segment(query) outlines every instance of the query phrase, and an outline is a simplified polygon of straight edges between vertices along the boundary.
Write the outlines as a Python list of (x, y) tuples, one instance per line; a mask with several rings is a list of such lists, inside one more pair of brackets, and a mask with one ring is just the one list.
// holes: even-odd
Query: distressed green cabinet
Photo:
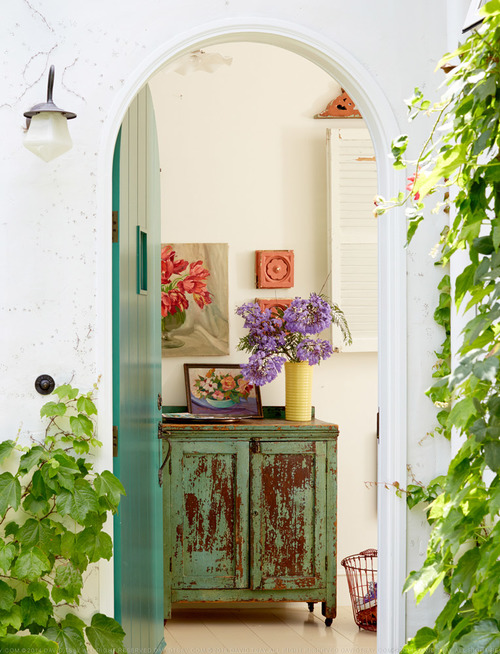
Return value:
[(166, 458), (164, 491), (165, 603), (166, 618), (170, 616), (171, 603), (183, 601), (236, 601), (241, 600), (322, 602), (326, 619), (335, 618), (336, 606), (336, 446), (338, 431), (336, 426), (316, 420), (305, 423), (294, 423), (277, 419), (265, 419), (226, 424), (163, 424), (164, 453)]

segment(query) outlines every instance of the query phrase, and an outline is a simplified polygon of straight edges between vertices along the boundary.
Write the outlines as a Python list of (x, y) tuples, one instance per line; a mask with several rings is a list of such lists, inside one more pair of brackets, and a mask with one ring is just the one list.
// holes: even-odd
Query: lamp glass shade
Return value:
[(71, 149), (72, 143), (67, 124), (67, 118), (60, 112), (46, 111), (34, 115), (31, 119), (30, 125), (24, 140), (24, 146), (29, 150), (47, 162), (52, 160)]

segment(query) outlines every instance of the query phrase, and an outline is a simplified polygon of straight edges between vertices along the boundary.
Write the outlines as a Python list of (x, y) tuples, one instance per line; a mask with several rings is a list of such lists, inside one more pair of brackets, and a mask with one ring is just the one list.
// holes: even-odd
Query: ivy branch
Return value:
[[(458, 63), (447, 75), (447, 90), (440, 102), (432, 104), (417, 89), (409, 104), (412, 119), (422, 113), (438, 116), (417, 162), (404, 160), (408, 139), (404, 136), (394, 141), (392, 147), (396, 167), (412, 166), (414, 173), (409, 179), (408, 191), (389, 201), (379, 200), (375, 212), (380, 215), (395, 206), (406, 205), (409, 242), (422, 220), (428, 220), (443, 207), (441, 201), (430, 215), (424, 211), (426, 202), (440, 188), (453, 186), (456, 191), (453, 199), (444, 199), (455, 208), (451, 222), (441, 233), (437, 249), (437, 263), (445, 273), (439, 285), (440, 299), (434, 317), (446, 333), (432, 373), (434, 381), (427, 394), (438, 409), (436, 432), (449, 439), (453, 430), (461, 437), (461, 445), (446, 473), (425, 486), (408, 485), (407, 502), (410, 507), (425, 502), (431, 530), (425, 562), (421, 568), (410, 573), (404, 590), (413, 589), (417, 602), (442, 586), (448, 598), (433, 625), (421, 628), (402, 650), (403, 654), (455, 654), (468, 651), (478, 653), (500, 651), (500, 385), (500, 10), (500, 0), (491, 0), (480, 10), (484, 21), (456, 51), (444, 57), (440, 65), (457, 59)], [(450, 326), (452, 300), (466, 321), (455, 365), (451, 367)], [(460, 276), (451, 282), (446, 267), (459, 250), (469, 259)], [(434, 141), (438, 129), (443, 135)]]
[(87, 652), (87, 640), (99, 654), (123, 650), (124, 631), (115, 620), (99, 613), (94, 614), (89, 625), (67, 609), (78, 607), (83, 586), (83, 574), (90, 564), (112, 556), (112, 540), (102, 528), (109, 512), (115, 513), (124, 490), (119, 480), (109, 471), (95, 473), (90, 459), (91, 449), (102, 445), (95, 435), (94, 419), (97, 413), (91, 392), (83, 393), (69, 385), (63, 385), (53, 391), (57, 399), (48, 402), (41, 408), (41, 418), (48, 418), (44, 440), (27, 447), (21, 447), (15, 439), (0, 442), (0, 463), (17, 460), (16, 473), (4, 471), (0, 476), (0, 650), (20, 654), (29, 651), (50, 654), (61, 652)]

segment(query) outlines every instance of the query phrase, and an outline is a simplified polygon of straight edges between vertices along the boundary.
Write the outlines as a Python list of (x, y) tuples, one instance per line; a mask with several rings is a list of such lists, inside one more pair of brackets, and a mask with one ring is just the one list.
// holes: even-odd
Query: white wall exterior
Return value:
[[(39, 373), (52, 374), (58, 383), (70, 381), (85, 390), (100, 376), (100, 438), (105, 442), (97, 465), (111, 468), (111, 377), (109, 308), (110, 304), (110, 186), (112, 145), (133, 90), (175, 50), (173, 45), (213, 24), (220, 26), (254, 21), (260, 25), (288, 24), (344, 52), (367, 74), (390, 105), (401, 132), (409, 132), (418, 144), (429, 128), (423, 123), (408, 126), (403, 98), (410, 96), (416, 84), (429, 94), (442, 82), (442, 73), (433, 72), (440, 55), (455, 42), (457, 26), (466, 12), (467, 0), (448, 3), (423, 0), (419, 3), (397, 0), (345, 2), (338, 0), (275, 0), (271, 3), (260, 0), (126, 0), (106, 2), (63, 3), (58, 0), (11, 0), (4, 9), (0, 31), (3, 54), (0, 88), (0, 118), (2, 145), (0, 153), (1, 253), (1, 438), (13, 438), (20, 427), (27, 435), (40, 433), (39, 407), (45, 400), (34, 391), (33, 382)], [(408, 457), (416, 476), (425, 481), (444, 469), (448, 450), (433, 439), (420, 440), (432, 426), (433, 410), (422, 391), (429, 385), (432, 353), (442, 338), (431, 318), (437, 300), (436, 281), (439, 276), (429, 255), (440, 227), (425, 226), (407, 251), (408, 343)], [(47, 165), (22, 147), (23, 112), (45, 98), (48, 65), (56, 64), (54, 99), (58, 105), (79, 115), (70, 125), (75, 147), (62, 157)], [(408, 525), (408, 568), (415, 568), (423, 554), (425, 539), (421, 516), (412, 512)], [(110, 566), (101, 566), (101, 580), (95, 591), (101, 611), (111, 612)], [(409, 633), (435, 610), (428, 604), (416, 611), (411, 604), (408, 610)], [(341, 413), (331, 417), (341, 423)]]

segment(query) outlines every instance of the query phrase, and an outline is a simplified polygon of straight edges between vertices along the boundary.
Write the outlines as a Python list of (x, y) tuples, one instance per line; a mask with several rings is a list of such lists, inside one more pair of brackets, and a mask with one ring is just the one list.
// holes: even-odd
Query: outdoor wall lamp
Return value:
[(67, 120), (77, 117), (75, 113), (65, 111), (57, 107), (52, 100), (55, 67), (51, 65), (49, 72), (47, 95), (47, 101), (34, 106), (23, 115), (27, 118), (27, 131), (24, 141), (24, 146), (29, 150), (47, 162), (51, 161), (71, 148), (72, 143), (67, 124)]

